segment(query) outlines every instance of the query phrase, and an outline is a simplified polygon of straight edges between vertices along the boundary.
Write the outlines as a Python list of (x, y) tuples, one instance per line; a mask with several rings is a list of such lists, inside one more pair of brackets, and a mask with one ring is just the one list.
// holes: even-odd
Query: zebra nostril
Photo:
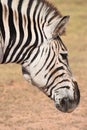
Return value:
[(68, 112), (69, 106), (69, 98), (66, 97), (62, 99), (59, 101), (59, 104), (56, 104), (56, 108), (63, 112)]
[(60, 105), (64, 105), (62, 106), (66, 105), (69, 100), (68, 98), (63, 98), (60, 103), (62, 104)]
[(60, 103), (61, 107), (63, 108), (65, 112), (68, 110), (69, 104), (69, 98), (63, 98)]

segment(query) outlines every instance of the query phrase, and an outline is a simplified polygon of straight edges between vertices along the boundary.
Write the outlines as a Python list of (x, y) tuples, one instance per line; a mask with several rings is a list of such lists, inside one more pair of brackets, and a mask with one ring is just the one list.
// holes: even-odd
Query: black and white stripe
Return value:
[(51, 11), (51, 5), (46, 2), (42, 0), (33, 0), (35, 1), (29, 0), (1, 0), (0, 5), (0, 13), (1, 11), (0, 18), (0, 26), (2, 34), (4, 41), (4, 55), (2, 63), (6, 63), (13, 62), (21, 63), (29, 57), (34, 49), (35, 48), (43, 43), (47, 38), (44, 29), (46, 26), (45, 24), (49, 24), (50, 21), (57, 18), (62, 17), (60, 13), (55, 9), (53, 10), (55, 11)]
[(6, 63), (17, 63), (22, 65), (22, 71), (24, 76), (27, 81), (31, 81), (34, 85), (38, 86), (44, 93), (54, 100), (57, 108), (62, 111), (67, 112), (71, 111), (76, 107), (79, 102), (80, 94), (76, 83), (73, 78), (70, 68), (69, 69), (68, 59), (67, 55), (68, 55), (67, 49), (63, 43), (60, 37), (60, 36), (64, 31), (65, 33), (65, 26), (69, 18), (69, 16), (64, 16), (64, 18), (58, 10), (50, 4), (44, 0), (0, 0), (0, 62), (1, 64)]

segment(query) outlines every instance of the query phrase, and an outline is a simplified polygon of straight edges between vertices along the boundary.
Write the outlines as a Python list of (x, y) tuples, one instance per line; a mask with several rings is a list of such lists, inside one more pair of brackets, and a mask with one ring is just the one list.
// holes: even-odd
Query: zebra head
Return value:
[[(24, 76), (28, 81), (31, 80), (31, 81), (34, 85), (38, 87), (49, 97), (55, 102), (55, 105), (60, 111), (65, 112), (72, 112), (76, 107), (79, 103), (80, 98), (80, 94), (77, 83), (74, 78), (72, 74), (71, 70), (69, 66), (68, 59), (68, 53), (67, 49), (63, 43), (59, 35), (60, 34), (63, 30), (63, 28), (68, 20), (69, 17), (64, 17), (60, 22), (58, 25), (58, 29), (57, 27), (53, 34), (53, 38), (52, 38), (48, 40), (43, 44), (34, 49), (32, 56), (29, 60), (30, 60), (27, 66), (22, 68), (22, 69)], [(56, 34), (57, 32), (61, 31), (58, 34), (57, 36)], [(30, 77), (28, 76), (29, 74), (30, 76)]]
[[(46, 70), (47, 71), (44, 77), (48, 79), (47, 80), (46, 84), (44, 88), (44, 92), (52, 99), (54, 100), (56, 108), (63, 112), (68, 112), (68, 113), (73, 111), (78, 105), (80, 100), (80, 93), (77, 82), (76, 81), (72, 74), (71, 70), (69, 66), (68, 57), (68, 52), (66, 47), (63, 43), (59, 36), (58, 37), (50, 41), (50, 43), (49, 43), (51, 47), (50, 52), (51, 53), (55, 54), (51, 57), (51, 55), (49, 56), (51, 59), (50, 63), (48, 59), (47, 63)], [(51, 52), (52, 51), (54, 52)]]
[[(76, 81), (72, 74), (71, 70), (69, 66), (68, 57), (68, 51), (66, 47), (63, 43), (59, 35), (62, 33), (69, 18), (69, 16), (66, 16), (62, 18), (62, 19), (57, 26), (57, 27), (54, 32), (53, 35), (54, 33), (53, 37), (55, 38), (51, 39), (50, 45), (51, 43), (55, 56), (55, 58), (53, 58), (49, 65), (51, 68), (49, 70), (48, 74), (49, 76), (46, 75), (47, 78), (48, 76), (48, 78), (45, 91), (49, 97), (50, 97), (54, 100), (56, 108), (63, 112), (71, 112), (78, 106), (80, 99), (80, 93), (77, 82)], [(53, 67), (52, 64), (53, 60), (54, 62)], [(60, 34), (58, 35), (55, 34)]]
[(52, 49), (56, 51), (55, 54), (55, 64), (56, 65), (52, 66), (51, 76), (49, 76), (46, 89), (45, 92), (47, 92), (48, 96), (52, 98), (54, 100), (56, 108), (63, 112), (68, 112), (68, 113), (73, 111), (77, 106), (79, 104), (80, 98), (80, 93), (77, 82), (76, 81), (72, 74), (71, 70), (69, 66), (68, 57), (68, 52), (66, 47), (63, 43), (59, 36), (57, 38), (50, 42), (55, 45), (53, 46), (57, 46)]

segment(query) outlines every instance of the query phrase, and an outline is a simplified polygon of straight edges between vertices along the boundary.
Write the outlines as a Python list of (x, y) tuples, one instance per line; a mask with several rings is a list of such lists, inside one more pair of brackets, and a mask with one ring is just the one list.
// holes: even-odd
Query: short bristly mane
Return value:
[[(51, 34), (47, 37), (51, 37), (52, 33), (50, 32), (54, 30), (53, 29), (57, 27), (58, 23), (60, 22), (63, 17), (59, 10), (52, 4), (49, 2), (45, 0), (38, 0), (39, 4), (42, 3), (43, 5), (42, 11), (43, 9), (42, 14), (43, 22), (44, 20), (46, 18), (46, 23), (45, 23), (44, 27), (45, 25), (45, 30), (47, 33), (48, 35), (49, 33)], [(58, 32), (60, 35), (61, 35), (65, 33), (65, 28), (60, 32), (62, 33)], [(48, 16), (47, 19), (46, 16), (47, 16)], [(58, 29), (57, 31), (59, 31)]]
[(42, 2), (47, 5), (48, 8), (49, 6), (49, 10), (50, 12), (55, 11), (55, 15), (57, 15), (61, 17), (62, 17), (62, 14), (60, 12), (53, 4), (46, 0), (39, 0), (37, 1)]

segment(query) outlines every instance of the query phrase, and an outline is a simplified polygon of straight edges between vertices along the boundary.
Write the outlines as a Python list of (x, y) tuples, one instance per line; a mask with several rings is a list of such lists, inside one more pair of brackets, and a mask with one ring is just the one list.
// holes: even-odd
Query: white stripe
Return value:
[[(16, 0), (17, 3), (15, 5), (15, 0), (13, 0), (12, 4), (12, 8), (13, 12), (16, 11), (17, 15), (17, 19), (15, 20), (16, 19), (13, 20), (16, 31), (16, 40), (12, 48), (11, 49), (9, 54), (6, 60), (6, 62), (8, 62), (10, 58), (12, 53), (13, 53), (14, 49), (17, 45), (19, 41), (20, 37), (19, 26), (19, 20), (18, 16), (19, 18), (17, 9), (18, 7), (18, 2), (20, 1)], [(13, 18), (14, 18), (14, 17), (13, 16)]]
[[(22, 22), (23, 25), (22, 25), (24, 33), (24, 37), (23, 41), (21, 45), (18, 49), (12, 60), (13, 61), (14, 61), (16, 57), (22, 48), (23, 46), (26, 42), (28, 35), (28, 22), (26, 12), (27, 14), (28, 2), (29, 4), (28, 0), (24, 0), (26, 1), (23, 1), (23, 4), (21, 9), (22, 17), (23, 22), (22, 20), (23, 24)], [(25, 14), (26, 21), (26, 25), (24, 25), (24, 21), (23, 17)], [(23, 55), (23, 51), (19, 59), (17, 60), (20, 60)]]
[[(37, 2), (38, 1), (34, 0), (32, 4), (32, 7), (30, 9), (30, 14), (29, 18), (30, 16), (31, 28), (32, 38), (30, 44), (29, 42), (29, 46), (33, 45), (35, 43), (36, 37), (34, 29), (34, 25), (33, 16), (34, 12)], [(27, 55), (26, 53), (25, 60), (27, 56)], [(27, 49), (27, 48), (26, 47), (26, 49)]]

